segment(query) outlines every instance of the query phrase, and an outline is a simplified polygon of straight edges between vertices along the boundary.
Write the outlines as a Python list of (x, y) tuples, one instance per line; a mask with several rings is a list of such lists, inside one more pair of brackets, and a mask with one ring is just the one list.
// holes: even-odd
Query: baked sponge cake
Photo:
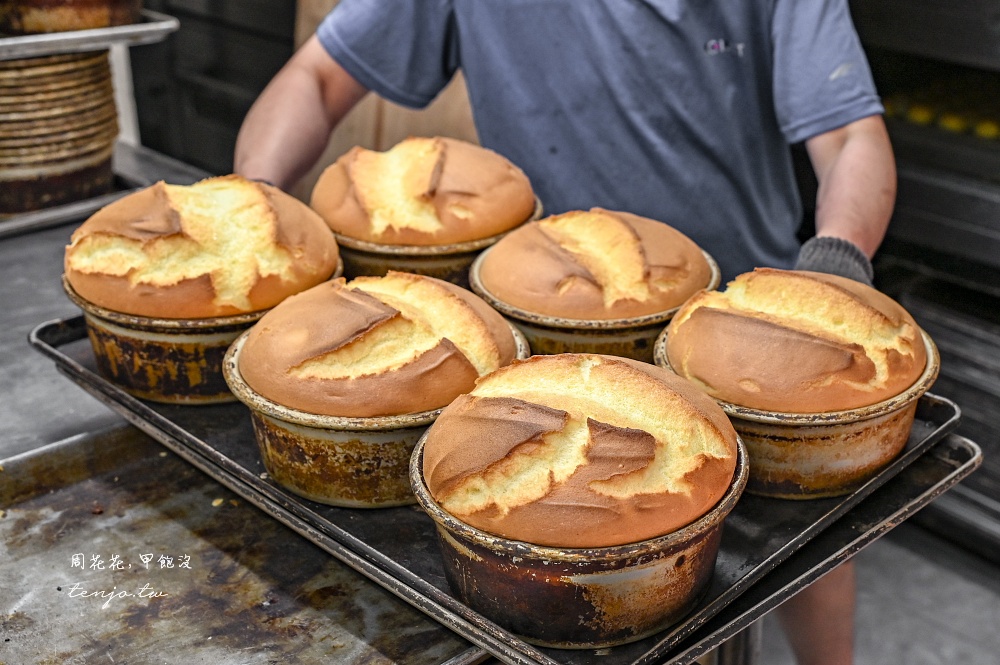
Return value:
[(892, 299), (873, 288), (847, 278), (820, 273), (762, 268), (737, 276), (724, 291), (701, 292), (689, 300), (676, 314), (667, 329), (667, 358), (671, 368), (718, 400), (749, 408), (790, 413), (819, 413), (852, 409), (874, 404), (898, 395), (914, 384), (924, 371), (928, 356), (921, 332), (910, 314)]
[(587, 211), (572, 211), (528, 223), (505, 236), (481, 258), (478, 277), (483, 289), (498, 300), (530, 313), (575, 320), (600, 320), (633, 318), (667, 311), (678, 307), (696, 291), (710, 286), (714, 271), (706, 255), (692, 240), (665, 223), (628, 213), (595, 208)]
[(529, 219), (535, 209), (535, 197), (529, 180), (521, 170), (499, 154), (476, 145), (455, 139), (436, 137), (410, 137), (383, 153), (355, 146), (324, 170), (313, 189), (310, 204), (335, 232), (356, 240), (389, 245), (448, 245), (487, 238), (505, 232)]
[(511, 361), (517, 354), (512, 330), (502, 317), (469, 291), (438, 279), (406, 273), (390, 272), (385, 277), (359, 277), (349, 282), (338, 278), (291, 297), (263, 316), (248, 334), (239, 359), (239, 370), (247, 384), (257, 393), (281, 405), (316, 414), (349, 417), (371, 417), (418, 413), (443, 407), (458, 395), (472, 389), (477, 378)]
[(101, 28), (139, 22), (141, 16), (142, 0), (5, 0), (0, 5), (0, 33), (21, 34), (49, 33)]
[(90, 303), (116, 312), (156, 318), (199, 319), (233, 315), (269, 309), (287, 297), (330, 278), (337, 268), (339, 257), (337, 242), (320, 217), (305, 204), (276, 188), (234, 175), (206, 179), (189, 186), (159, 183), (129, 195), (99, 210), (74, 232), (65, 253), (65, 277), (77, 295)]
[(470, 525), (495, 535), (543, 546), (578, 548), (603, 547), (637, 542), (669, 533), (694, 521), (710, 510), (729, 489), (736, 469), (737, 435), (719, 406), (693, 386), (663, 368), (629, 359), (595, 354), (559, 354), (519, 360), (480, 379), (475, 389), (452, 402), (429, 429), (424, 442), (422, 474), (430, 493), (443, 510)]

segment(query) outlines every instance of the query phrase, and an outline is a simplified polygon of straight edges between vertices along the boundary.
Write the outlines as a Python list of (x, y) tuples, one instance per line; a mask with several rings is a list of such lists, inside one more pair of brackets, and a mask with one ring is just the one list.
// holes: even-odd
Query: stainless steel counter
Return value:
[(7, 511), (0, 523), (0, 634), (0, 663), (170, 663), (228, 665), (337, 662), (342, 664), (393, 663), (437, 665), (469, 650), (463, 640), (334, 559), (130, 427), (115, 427), (93, 435), (72, 438), (5, 461), (0, 501)]

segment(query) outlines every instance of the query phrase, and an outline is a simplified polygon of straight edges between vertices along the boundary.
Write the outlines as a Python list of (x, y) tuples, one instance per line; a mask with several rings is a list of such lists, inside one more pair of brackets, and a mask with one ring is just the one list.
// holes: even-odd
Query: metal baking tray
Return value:
[(115, 44), (124, 44), (130, 46), (149, 44), (161, 41), (179, 28), (179, 19), (143, 8), (141, 12), (141, 20), (133, 24), (92, 29), (40, 34), (11, 36), (0, 36), (0, 60), (7, 60), (70, 53), (76, 53), (108, 49)]
[(75, 437), (0, 461), (0, 541), (3, 553), (0, 580), (3, 589), (4, 637), (0, 658), (7, 663), (167, 662), (236, 665), (252, 662), (335, 662), (347, 665), (369, 663), (385, 654), (398, 656), (398, 663), (430, 665), (455, 660), (473, 648), (464, 640), (334, 560), (132, 427), (122, 425)]
[(850, 496), (806, 501), (790, 501), (745, 495), (727, 519), (713, 581), (698, 608), (669, 630), (633, 644), (598, 650), (564, 650), (535, 648), (464, 606), (450, 593), (439, 557), (433, 523), (418, 507), (359, 510), (329, 507), (299, 498), (269, 480), (259, 458), (247, 408), (240, 403), (197, 407), (154, 404), (136, 399), (97, 375), (82, 316), (39, 324), (30, 335), (31, 345), (54, 360), (58, 369), (113, 410), (213, 477), (445, 625), (504, 662), (521, 665), (648, 665), (675, 656), (678, 646), (772, 570), (931, 448), (957, 426), (961, 411), (952, 401), (928, 393), (921, 398), (907, 447), (891, 465)]
[[(725, 631), (728, 635), (743, 629), (742, 635), (752, 629), (760, 630), (760, 618), (779, 604), (821, 577), (834, 567), (848, 560), (876, 540), (962, 487), (960, 483), (983, 464), (983, 454), (978, 444), (952, 432), (858, 504), (843, 518), (836, 521), (743, 593), (681, 645), (682, 653), (696, 657), (705, 651), (701, 643), (710, 641), (705, 636)], [(751, 659), (738, 659), (755, 648), (752, 640), (733, 640), (722, 643), (719, 655), (726, 656), (732, 641), (736, 642), (735, 663), (756, 662)]]

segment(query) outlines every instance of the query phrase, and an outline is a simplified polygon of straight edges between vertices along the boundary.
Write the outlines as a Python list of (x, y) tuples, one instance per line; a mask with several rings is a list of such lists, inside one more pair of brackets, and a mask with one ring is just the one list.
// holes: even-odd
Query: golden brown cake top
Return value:
[(712, 269), (702, 250), (691, 240), (667, 224), (631, 214), (595, 208), (588, 211), (573, 211), (529, 223), (513, 231), (488, 250), (481, 263), (479, 277), (485, 291), (500, 301), (531, 313), (560, 318), (583, 320), (631, 318), (665, 312), (677, 307), (698, 290), (710, 287)]
[(427, 432), (423, 456), (423, 475), (432, 497), (447, 512), (470, 525), (493, 534), (538, 545), (575, 548), (602, 547), (637, 542), (673, 532), (706, 514), (728, 490), (736, 469), (737, 439), (730, 422), (715, 402), (668, 370), (630, 359), (591, 354), (560, 354), (517, 361), (481, 379), (474, 390), (450, 403)]
[(126, 196), (96, 212), (74, 232), (65, 253), (65, 273), (70, 285), (83, 299), (110, 310), (142, 316), (169, 318), (205, 318), (231, 315), (271, 308), (286, 297), (328, 279), (338, 266), (339, 254), (333, 235), (312, 209), (277, 188), (232, 175), (207, 179), (189, 186), (159, 183)]
[(458, 395), (472, 389), (477, 378), (511, 361), (517, 353), (510, 325), (473, 293), (438, 279), (406, 273), (390, 272), (384, 277), (360, 277), (347, 283), (341, 277), (289, 298), (269, 312), (252, 328), (240, 353), (239, 369), (246, 383), (257, 393), (281, 405), (316, 414), (349, 417), (370, 417), (418, 413), (443, 407)]
[(712, 397), (745, 407), (787, 413), (816, 413), (852, 409), (884, 401), (905, 391), (923, 374), (928, 359), (920, 329), (907, 311), (892, 299), (873, 288), (847, 278), (814, 272), (759, 269), (739, 276), (722, 291), (700, 293), (687, 302), (675, 316), (668, 329), (667, 358), (673, 370), (697, 384)]
[(534, 211), (535, 197), (529, 181), (522, 171), (499, 154), (471, 143), (449, 138), (410, 137), (383, 153), (355, 146), (322, 173), (313, 189), (310, 204), (335, 232), (357, 240), (390, 245), (446, 245), (488, 238), (506, 231), (528, 220)]

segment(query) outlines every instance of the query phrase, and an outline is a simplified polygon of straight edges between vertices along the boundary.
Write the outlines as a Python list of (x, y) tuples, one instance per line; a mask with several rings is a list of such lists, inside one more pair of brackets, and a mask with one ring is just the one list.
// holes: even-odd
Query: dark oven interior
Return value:
[(985, 456), (982, 468), (917, 516), (922, 523), (952, 540), (994, 560), (1000, 559), (1000, 322), (1000, 3), (984, 0), (852, 0), (852, 11), (886, 107), (886, 119), (897, 160), (899, 185), (896, 208), (887, 238), (876, 259), (877, 286), (905, 305), (937, 343), (942, 359), (940, 376), (932, 391), (955, 401), (963, 412), (958, 431), (981, 445)]

